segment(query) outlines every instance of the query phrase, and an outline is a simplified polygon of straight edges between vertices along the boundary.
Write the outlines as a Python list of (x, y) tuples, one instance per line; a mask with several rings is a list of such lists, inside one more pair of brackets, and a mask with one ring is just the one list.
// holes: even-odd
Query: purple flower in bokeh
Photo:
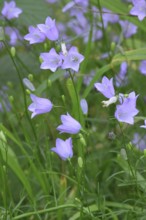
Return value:
[(142, 61), (141, 62), (139, 67), (139, 71), (144, 75), (146, 75), (146, 60), (144, 60)]
[(138, 16), (138, 18), (140, 21), (144, 19), (146, 16), (146, 1), (144, 0), (132, 0), (133, 5), (134, 5), (132, 9), (130, 10), (130, 14), (137, 16)]
[(47, 0), (45, 1), (52, 4), (57, 2), (57, 0)]
[(51, 151), (52, 151), (59, 155), (59, 158), (60, 156), (62, 160), (66, 160), (73, 157), (73, 152), (72, 147), (73, 149), (72, 143), (72, 139), (70, 138), (66, 139), (65, 141), (59, 138), (57, 138), (56, 141), (56, 147), (52, 148), (51, 147)]
[(36, 95), (32, 94), (30, 94), (31, 99), (33, 103), (29, 105), (28, 110), (32, 112), (31, 118), (35, 117), (37, 115), (45, 113), (50, 112), (53, 106), (52, 102), (49, 99), (37, 97)]
[(146, 129), (146, 120), (144, 120), (144, 125), (142, 125), (139, 127)]
[(75, 47), (71, 47), (69, 51), (68, 51), (66, 56), (63, 56), (63, 59), (64, 61), (61, 68), (64, 69), (71, 69), (77, 72), (78, 72), (80, 65), (80, 63), (84, 60), (84, 56), (79, 53), (78, 52), (77, 48)]
[(135, 34), (137, 31), (137, 26), (136, 26), (132, 23), (128, 21), (121, 21), (119, 22), (122, 28), (123, 34), (125, 38), (128, 38)]
[(61, 118), (62, 124), (57, 127), (57, 130), (59, 130), (61, 134), (62, 133), (76, 134), (80, 131), (81, 127), (80, 123), (67, 113), (67, 115), (61, 115)]
[(124, 122), (130, 124), (134, 124), (134, 116), (138, 114), (139, 111), (136, 108), (136, 101), (138, 96), (135, 95), (135, 92), (131, 92), (128, 96), (129, 97), (122, 97), (120, 100), (119, 98), (120, 104), (116, 106), (115, 117), (119, 122)]
[(2, 112), (7, 111), (7, 112), (11, 110), (11, 106), (9, 100), (9, 98), (7, 92), (8, 88), (5, 86), (3, 86), (0, 90), (0, 112)]
[(86, 99), (81, 99), (80, 102), (80, 104), (83, 114), (87, 115), (88, 111), (88, 105)]
[(134, 144), (135, 145), (137, 149), (142, 150), (146, 149), (146, 136), (145, 134), (142, 138), (138, 133), (135, 133), (134, 136), (133, 140), (131, 141), (133, 145)]
[(40, 56), (43, 61), (40, 67), (42, 69), (49, 69), (53, 72), (55, 72), (57, 68), (61, 66), (62, 62), (62, 60), (61, 56), (57, 54), (54, 48), (53, 48), (47, 53), (41, 53)]
[(9, 36), (10, 39), (9, 44), (13, 46), (16, 45), (17, 41), (22, 39), (22, 38), (19, 33), (19, 31), (15, 28), (9, 27), (5, 27), (5, 34)]
[(125, 61), (121, 63), (120, 67), (120, 71), (119, 72), (115, 77), (116, 82), (116, 86), (119, 87), (126, 84), (127, 82), (127, 76), (126, 78), (127, 69), (128, 65), (126, 61)]
[(102, 82), (100, 83), (96, 83), (94, 84), (95, 88), (107, 98), (111, 98), (111, 97), (115, 96), (115, 91), (113, 85), (113, 78), (112, 78), (109, 80), (105, 75), (102, 79)]
[(44, 42), (44, 41), (46, 37), (44, 34), (45, 33), (43, 33), (36, 27), (30, 26), (29, 29), (29, 33), (24, 36), (24, 39), (28, 41), (29, 41), (30, 44), (32, 44)]
[(41, 32), (45, 34), (45, 35), (49, 40), (54, 41), (58, 40), (59, 36), (59, 33), (55, 23), (55, 18), (53, 21), (51, 17), (47, 17), (45, 21), (45, 24), (38, 24), (37, 27), (39, 28)]
[(119, 16), (115, 14), (111, 11), (105, 8), (104, 9), (103, 7), (102, 12), (103, 10), (102, 17), (104, 25), (104, 27), (107, 27), (108, 23), (115, 23), (119, 22)]
[(9, 20), (14, 19), (12, 18), (17, 18), (20, 16), (18, 15), (22, 13), (22, 9), (16, 7), (16, 5), (15, 1), (7, 2), (5, 0), (4, 5), (4, 6), (1, 12), (3, 16), (7, 18)]
[(83, 84), (84, 83), (87, 87), (89, 85), (93, 78), (95, 74), (95, 71), (94, 70), (90, 70), (92, 71), (87, 75), (88, 74), (84, 74)]

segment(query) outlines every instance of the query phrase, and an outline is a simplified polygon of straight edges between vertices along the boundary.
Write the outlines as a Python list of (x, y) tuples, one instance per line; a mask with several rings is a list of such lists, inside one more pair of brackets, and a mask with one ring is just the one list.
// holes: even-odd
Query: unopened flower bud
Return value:
[(10, 51), (13, 58), (14, 56), (15, 58), (16, 52), (16, 51), (15, 47), (11, 47)]
[(5, 39), (4, 28), (2, 27), (0, 27), (0, 41), (4, 41)]
[[(35, 87), (34, 86), (30, 81), (29, 79), (25, 78), (23, 80), (23, 84), (30, 90), (33, 91), (35, 91)], [(29, 93), (27, 92), (29, 95), (30, 93), (30, 92), (29, 90)]]
[(112, 42), (110, 48), (111, 46), (111, 51), (114, 51), (116, 46), (115, 42)]
[(82, 157), (78, 157), (78, 164), (81, 169), (83, 166), (83, 161)]
[(61, 96), (64, 104), (65, 104), (65, 100), (66, 102), (65, 97), (64, 95), (63, 95)]
[(52, 85), (52, 83), (50, 79), (48, 79), (47, 83), (48, 87), (51, 87)]
[(14, 101), (14, 97), (13, 96), (9, 96), (9, 101), (12, 103)]
[(33, 79), (33, 74), (29, 74), (28, 77), (28, 78), (32, 83)]
[(120, 152), (121, 157), (125, 160), (127, 160), (128, 159), (126, 151), (123, 147)]
[(88, 105), (86, 99), (81, 99), (80, 104), (83, 114), (87, 115), (88, 111)]
[(29, 89), (26, 89), (26, 92), (29, 96), (31, 93)]
[(86, 142), (82, 134), (80, 133), (79, 135), (81, 144), (84, 146), (86, 146)]

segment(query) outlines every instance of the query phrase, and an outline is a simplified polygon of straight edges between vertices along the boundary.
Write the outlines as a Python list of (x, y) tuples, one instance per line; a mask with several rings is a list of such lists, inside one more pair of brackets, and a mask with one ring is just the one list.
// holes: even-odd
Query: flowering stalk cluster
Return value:
[(119, 122), (122, 122), (130, 124), (134, 124), (134, 116), (138, 114), (139, 111), (136, 108), (136, 101), (138, 97), (138, 94), (136, 97), (135, 92), (132, 92), (127, 95), (121, 94), (115, 95), (115, 90), (113, 84), (113, 78), (109, 79), (105, 76), (104, 76), (101, 83), (96, 83), (94, 84), (95, 88), (107, 98), (109, 98), (109, 100), (105, 101), (102, 102), (104, 107), (108, 107), (111, 104), (119, 102), (118, 103), (116, 106), (115, 117)]

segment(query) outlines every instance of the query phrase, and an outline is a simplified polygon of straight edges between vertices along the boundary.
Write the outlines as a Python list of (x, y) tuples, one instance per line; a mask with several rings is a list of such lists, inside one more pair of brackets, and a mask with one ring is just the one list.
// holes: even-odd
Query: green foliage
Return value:
[[(12, 49), (7, 35), (0, 53), (1, 78), (0, 85), (2, 89), (0, 93), (0, 187), (0, 219), (5, 220), (11, 219), (46, 220), (75, 220), (80, 219), (86, 220), (95, 219), (116, 220), (123, 219), (144, 220), (146, 213), (145, 205), (146, 201), (146, 152), (137, 148), (132, 142), (135, 134), (139, 134), (139, 143), (145, 140), (145, 130), (139, 127), (146, 118), (145, 101), (146, 88), (145, 83), (145, 75), (140, 74), (138, 68), (141, 60), (146, 60), (145, 38), (144, 40), (146, 20), (140, 22), (137, 17), (129, 14), (132, 3), (125, 3), (121, 0), (91, 0), (85, 14), (90, 26), (84, 43), (84, 29), (78, 36), (73, 32), (73, 28), (69, 28), (71, 18), (68, 11), (63, 13), (62, 9), (68, 1), (59, 1), (53, 5), (41, 0), (28, 0), (22, 1), (16, 0), (16, 5), (24, 10), (18, 19), (11, 20), (1, 19), (1, 27), (10, 26), (19, 30), (22, 37), (28, 33), (28, 26), (44, 23), (47, 16), (53, 17), (58, 24), (62, 22), (65, 26), (66, 33), (60, 33), (60, 38), (57, 42), (45, 41), (45, 43), (31, 45), (26, 41), (20, 40), (15, 47), (16, 54), (11, 54)], [(138, 102), (139, 115), (135, 117), (135, 125), (120, 123), (114, 118), (115, 106), (102, 107), (103, 95), (94, 90), (94, 83), (99, 82), (103, 76), (114, 77), (116, 76), (123, 61), (128, 62), (127, 83), (120, 87), (116, 87), (116, 94), (122, 93), (127, 94), (133, 90), (139, 95)], [(48, 52), (53, 47), (59, 53), (63, 39), (68, 47), (76, 45), (85, 58), (81, 64), (79, 72), (75, 74), (70, 71), (58, 68), (54, 74), (49, 70), (40, 70), (40, 53)], [(103, 7), (110, 9), (111, 13), (119, 15), (120, 19), (127, 20), (138, 26), (137, 34), (129, 38), (124, 38), (120, 25), (109, 23), (106, 29), (101, 21), (104, 11)], [(30, 98), (30, 92), (38, 96), (50, 99), (54, 105), (51, 112), (37, 116), (32, 119), (28, 107), (32, 102)], [(80, 133), (75, 135), (61, 134), (55, 129), (61, 122), (59, 117), (67, 112), (80, 122), (82, 126)], [(55, 146), (56, 138), (66, 139), (72, 136), (74, 157), (63, 162), (51, 149)], [(27, 76), (36, 87), (36, 91), (31, 91), (23, 85), (23, 80)], [(88, 114), (84, 115), (79, 104), (82, 98), (86, 98), (89, 107)], [(98, 40), (93, 39), (95, 27), (102, 31), (103, 35), (102, 39)], [(84, 82), (85, 77), (91, 77), (91, 81), (86, 86)], [(83, 8), (75, 4), (74, 9), (83, 12)], [(12, 108), (7, 109), (7, 101)], [(114, 36), (118, 36), (118, 41), (114, 40)], [(105, 59), (101, 57), (107, 53)], [(4, 4), (0, 2), (0, 8)], [(93, 70), (93, 76), (89, 75)], [(78, 25), (73, 23), (76, 28)]]

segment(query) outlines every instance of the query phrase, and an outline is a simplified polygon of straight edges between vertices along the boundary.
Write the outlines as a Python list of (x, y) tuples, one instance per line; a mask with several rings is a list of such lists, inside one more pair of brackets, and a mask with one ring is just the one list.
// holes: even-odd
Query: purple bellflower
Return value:
[(132, 144), (134, 144), (136, 148), (143, 151), (145, 148), (146, 150), (146, 136), (145, 134), (142, 138), (138, 133), (135, 133), (132, 142), (131, 140)]
[(113, 78), (112, 78), (109, 80), (105, 75), (102, 79), (102, 82), (100, 83), (96, 83), (94, 84), (95, 88), (107, 98), (111, 98), (111, 97), (115, 96), (115, 91), (113, 85)]
[(116, 106), (115, 117), (119, 122), (124, 122), (130, 124), (134, 124), (134, 116), (138, 114), (139, 111), (136, 108), (136, 101), (138, 96), (135, 95), (135, 92), (131, 92), (128, 96), (129, 97), (122, 97), (120, 101), (120, 98), (119, 100), (121, 104), (120, 104)]
[(24, 39), (28, 41), (29, 41), (30, 44), (32, 44), (44, 42), (45, 38), (46, 38), (45, 34), (40, 31), (39, 28), (31, 26), (29, 28), (29, 33), (24, 36)]
[(141, 22), (146, 16), (146, 1), (144, 0), (132, 0), (133, 5), (134, 5), (132, 9), (130, 10), (130, 14), (133, 15), (138, 16), (138, 18)]
[(45, 24), (38, 24), (37, 26), (40, 30), (41, 32), (45, 34), (45, 35), (49, 40), (54, 41), (58, 40), (59, 36), (59, 33), (55, 23), (55, 18), (53, 21), (52, 18), (48, 17), (47, 17), (45, 21)]
[(57, 130), (59, 130), (61, 134), (62, 133), (76, 134), (81, 130), (81, 126), (80, 123), (67, 113), (67, 115), (61, 115), (61, 118), (62, 124), (57, 127)]
[(123, 33), (123, 34), (125, 38), (129, 38), (137, 32), (137, 26), (136, 26), (132, 23), (128, 21), (121, 21), (118, 23), (120, 23)]
[(102, 15), (104, 26), (105, 27), (107, 27), (108, 23), (115, 23), (119, 22), (119, 16), (115, 14), (111, 11), (105, 8), (103, 8), (102, 11), (103, 11)]
[(52, 151), (59, 155), (59, 158), (60, 156), (62, 160), (66, 160), (73, 157), (73, 152), (72, 147), (73, 149), (72, 143), (72, 139), (70, 138), (66, 139), (65, 141), (59, 138), (57, 138), (56, 141), (56, 147), (52, 148), (51, 147), (51, 151)]
[(64, 69), (71, 69), (75, 71), (76, 72), (78, 72), (80, 64), (84, 59), (84, 56), (79, 53), (78, 52), (77, 48), (73, 46), (74, 47), (71, 47), (69, 51), (68, 50), (67, 54), (62, 56), (64, 61), (61, 68)]
[(55, 72), (57, 68), (61, 66), (62, 62), (62, 60), (61, 56), (57, 54), (54, 48), (53, 48), (47, 53), (41, 53), (40, 56), (43, 61), (40, 67), (42, 69), (49, 69), (53, 72)]
[(116, 86), (119, 87), (126, 84), (127, 82), (127, 76), (126, 78), (127, 69), (128, 65), (126, 61), (125, 61), (121, 63), (120, 67), (120, 71), (119, 72), (115, 77), (116, 82)]
[(142, 125), (139, 127), (146, 129), (146, 120), (144, 120), (144, 125)]
[(144, 75), (146, 75), (146, 60), (144, 60), (142, 61), (141, 62), (139, 67), (139, 71)]
[(10, 39), (9, 44), (13, 46), (15, 46), (18, 40), (21, 40), (22, 36), (21, 38), (19, 31), (15, 28), (12, 28), (8, 26), (6, 27), (5, 28), (5, 34), (9, 36)]
[(37, 97), (36, 95), (32, 94), (30, 94), (31, 99), (33, 103), (29, 105), (28, 110), (32, 112), (31, 118), (33, 118), (37, 115), (45, 113), (50, 112), (53, 106), (52, 102), (49, 99)]
[(14, 18), (18, 18), (21, 13), (22, 13), (22, 9), (16, 7), (16, 5), (15, 1), (7, 2), (5, 0), (4, 5), (4, 6), (1, 12), (3, 16), (9, 20), (13, 19)]

